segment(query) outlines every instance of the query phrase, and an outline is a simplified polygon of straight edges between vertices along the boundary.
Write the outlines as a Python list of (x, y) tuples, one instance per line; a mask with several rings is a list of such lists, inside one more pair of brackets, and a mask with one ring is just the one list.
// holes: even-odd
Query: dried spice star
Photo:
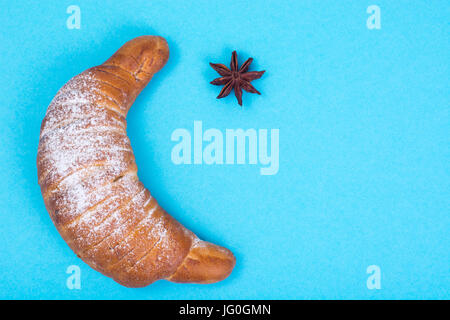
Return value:
[(229, 69), (223, 64), (218, 64), (210, 63), (211, 67), (221, 75), (222, 77), (213, 80), (210, 83), (214, 85), (224, 85), (217, 98), (218, 99), (228, 96), (233, 88), (240, 107), (242, 104), (242, 89), (248, 92), (260, 94), (260, 92), (256, 90), (250, 82), (257, 79), (261, 78), (265, 71), (253, 71), (247, 72), (250, 65), (253, 60), (254, 59), (250, 58), (242, 64), (240, 68), (238, 68), (237, 53), (233, 51)]

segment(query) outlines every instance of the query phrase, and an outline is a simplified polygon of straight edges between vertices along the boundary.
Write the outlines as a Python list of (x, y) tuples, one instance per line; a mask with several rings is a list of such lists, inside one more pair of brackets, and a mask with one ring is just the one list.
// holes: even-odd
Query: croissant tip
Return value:
[(236, 263), (236, 258), (230, 250), (204, 241), (200, 241), (195, 245), (194, 245), (182, 264), (175, 273), (168, 280), (173, 282), (207, 284), (218, 282), (227, 278), (231, 273)]
[[(169, 47), (166, 39), (160, 36), (148, 35), (142, 35), (127, 42), (112, 56), (104, 63), (108, 65), (119, 65), (124, 69), (137, 76), (141, 80), (149, 80), (153, 74), (157, 72), (165, 65), (169, 58)], [(134, 63), (130, 63), (129, 61), (134, 61)]]

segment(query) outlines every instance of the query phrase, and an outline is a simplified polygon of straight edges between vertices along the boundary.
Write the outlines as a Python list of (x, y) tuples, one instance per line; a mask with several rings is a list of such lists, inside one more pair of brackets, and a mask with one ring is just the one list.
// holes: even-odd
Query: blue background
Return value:
[[(450, 298), (450, 169), (449, 68), (450, 54), (449, 25), (450, 8), (447, 1), (194, 1), (77, 1), (2, 1), (0, 37), (1, 158), (0, 177), (0, 298), (224, 299)], [(128, 131), (137, 160), (140, 178), (168, 211), (202, 238), (229, 247), (237, 256), (237, 266), (228, 280), (212, 285), (184, 285), (161, 281), (142, 289), (126, 289), (88, 267), (74, 255), (58, 234), (46, 212), (37, 181), (36, 158), (40, 125), (50, 101), (66, 80), (88, 68), (103, 62), (126, 41), (143, 34), (158, 34), (167, 38), (172, 55), (166, 67), (156, 76), (129, 113)], [(203, 120), (203, 128), (280, 129), (280, 169), (276, 176), (261, 176), (257, 165), (173, 165), (170, 156), (174, 144), (169, 138), (175, 128), (193, 129), (193, 120)], [(208, 61), (228, 63), (233, 49), (238, 50), (240, 63), (251, 55), (255, 60), (250, 70), (268, 70), (262, 79), (252, 82), (262, 95), (244, 94), (244, 108), (238, 106), (233, 95), (221, 100), (215, 100), (220, 88), (208, 83), (218, 75), (208, 66)], [(366, 268), (374, 263), (382, 268), (381, 290), (368, 290)], [(81, 266), (82, 290), (68, 290), (66, 268), (73, 264)], [(368, 30), (366, 8), (373, 3), (381, 7), (381, 30)], [(81, 7), (81, 30), (68, 30), (66, 7), (74, 4)]]

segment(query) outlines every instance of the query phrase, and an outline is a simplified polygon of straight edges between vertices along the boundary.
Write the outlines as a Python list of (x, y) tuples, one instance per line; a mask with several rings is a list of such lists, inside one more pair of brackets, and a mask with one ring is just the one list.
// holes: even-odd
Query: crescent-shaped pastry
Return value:
[(127, 287), (144, 287), (160, 279), (176, 282), (211, 283), (222, 280), (230, 274), (235, 264), (235, 258), (229, 250), (199, 239), (162, 209), (139, 180), (133, 151), (126, 133), (126, 115), (138, 95), (151, 79), (165, 64), (170, 54), (166, 40), (156, 36), (141, 36), (128, 42), (103, 64), (89, 69), (73, 78), (59, 90), (49, 106), (41, 127), (37, 160), (38, 178), (45, 204), (53, 222), (61, 235), (74, 252), (91, 267)]

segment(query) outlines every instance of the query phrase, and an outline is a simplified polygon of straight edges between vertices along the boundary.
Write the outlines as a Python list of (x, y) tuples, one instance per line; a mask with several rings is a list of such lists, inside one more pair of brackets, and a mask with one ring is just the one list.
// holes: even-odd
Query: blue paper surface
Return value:
[[(23, 299), (437, 299), (450, 299), (450, 118), (449, 69), (450, 55), (449, 24), (450, 8), (447, 1), (180, 1), (75, 1), (27, 1), (3, 3), (0, 12), (0, 48), (1, 146), (0, 195), (1, 213), (0, 236), (0, 298)], [(167, 38), (172, 56), (164, 69), (157, 74), (138, 99), (128, 115), (128, 132), (137, 160), (140, 178), (166, 210), (203, 239), (231, 248), (238, 260), (234, 271), (226, 281), (210, 285), (178, 284), (162, 281), (141, 289), (126, 289), (87, 266), (65, 244), (47, 214), (37, 181), (36, 158), (40, 125), (49, 103), (59, 88), (73, 76), (108, 59), (124, 42), (143, 34), (156, 34)], [(279, 129), (279, 171), (273, 175), (260, 175), (261, 164), (175, 165), (171, 158), (173, 131), (182, 127), (193, 133), (195, 121), (202, 121), (203, 130), (214, 128), (225, 134), (227, 129)], [(208, 83), (218, 76), (208, 62), (229, 63), (232, 51), (237, 49), (240, 63), (253, 56), (252, 70), (267, 70), (262, 78), (252, 83), (263, 95), (244, 93), (244, 106), (240, 109), (233, 95), (216, 101), (220, 88)], [(81, 267), (81, 289), (68, 289), (66, 269), (72, 265)], [(68, 6), (78, 5), (81, 16), (80, 29), (67, 28)], [(369, 289), (367, 267), (374, 265), (381, 271), (380, 289)], [(380, 7), (381, 29), (368, 29), (369, 5)]]

